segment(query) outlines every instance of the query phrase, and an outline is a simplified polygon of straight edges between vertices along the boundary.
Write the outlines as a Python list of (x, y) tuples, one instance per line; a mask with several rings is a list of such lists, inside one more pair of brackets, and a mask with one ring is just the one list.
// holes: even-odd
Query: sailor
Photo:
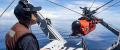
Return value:
[(6, 39), (6, 46), (7, 50), (39, 50), (39, 45), (37, 40), (34, 34), (29, 30), (30, 26), (36, 23), (37, 19), (35, 15), (34, 14), (38, 13), (36, 11), (42, 10), (41, 9), (41, 7), (35, 7), (31, 4), (27, 2), (29, 1), (25, 0), (20, 0), (17, 6), (15, 7), (14, 12), (15, 15), (19, 22), (16, 23), (6, 35), (5, 39), (6, 37), (5, 41)]

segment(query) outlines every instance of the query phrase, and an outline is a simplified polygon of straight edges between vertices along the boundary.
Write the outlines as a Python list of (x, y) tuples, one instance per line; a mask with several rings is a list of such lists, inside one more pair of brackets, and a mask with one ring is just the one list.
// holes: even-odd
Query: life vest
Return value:
[(16, 50), (17, 46), (17, 42), (22, 38), (28, 35), (32, 35), (35, 39), (35, 36), (30, 32), (32, 31), (30, 31), (25, 27), (19, 23), (17, 23), (11, 28), (11, 32), (10, 30), (6, 35), (6, 46), (8, 50)]
[(86, 35), (95, 29), (96, 25), (96, 24), (92, 22), (94, 21), (89, 21), (84, 19), (85, 20), (79, 20), (81, 27), (80, 25), (80, 29), (82, 29), (82, 34), (85, 35)]

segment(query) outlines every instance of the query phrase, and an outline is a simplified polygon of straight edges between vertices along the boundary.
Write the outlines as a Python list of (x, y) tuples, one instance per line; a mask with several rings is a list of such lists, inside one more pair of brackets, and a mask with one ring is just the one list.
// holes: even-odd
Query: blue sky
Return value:
[[(80, 17), (82, 16), (71, 11), (67, 10), (66, 9), (55, 5), (45, 0), (29, 0), (31, 4), (33, 4), (35, 6), (41, 6), (42, 8), (42, 10), (40, 11), (44, 16), (49, 18), (53, 20), (75, 20)], [(102, 18), (106, 21), (110, 23), (111, 24), (115, 25), (118, 24), (119, 26), (120, 22), (118, 22), (120, 18), (120, 14), (119, 14), (120, 12), (119, 7), (120, 9), (120, 5), (119, 3), (113, 7), (108, 9), (109, 10), (104, 11), (101, 13), (96, 15), (97, 17)], [(78, 7), (82, 6), (80, 7), (86, 7), (84, 6), (90, 7), (93, 2), (93, 0), (50, 0), (52, 1), (59, 4), (74, 10), (79, 12), (82, 13), (82, 10)], [(0, 17), (0, 23), (4, 23), (4, 21), (9, 22), (14, 22), (18, 20), (16, 19), (13, 13), (14, 9), (14, 8), (17, 4), (19, 0), (16, 0), (12, 6), (8, 9), (2, 17), (1, 19)], [(0, 0), (0, 15), (6, 7), (13, 1), (11, 0)], [(110, 0), (96, 0), (92, 8), (93, 9), (94, 9), (100, 6), (109, 1)], [(106, 7), (118, 1), (120, 0), (116, 0), (114, 1), (108, 5), (99, 10), (98, 12), (106, 8), (108, 8)], [(113, 24), (114, 23), (116, 24)]]

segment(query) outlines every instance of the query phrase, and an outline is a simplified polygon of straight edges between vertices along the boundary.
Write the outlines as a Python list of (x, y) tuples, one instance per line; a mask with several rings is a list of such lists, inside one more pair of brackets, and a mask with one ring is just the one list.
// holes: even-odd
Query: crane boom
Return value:
[(119, 32), (120, 34), (119, 30), (118, 30), (115, 28), (111, 26), (107, 23), (104, 21), (100, 22), (101, 26), (102, 25), (112, 32), (117, 36), (119, 36)]

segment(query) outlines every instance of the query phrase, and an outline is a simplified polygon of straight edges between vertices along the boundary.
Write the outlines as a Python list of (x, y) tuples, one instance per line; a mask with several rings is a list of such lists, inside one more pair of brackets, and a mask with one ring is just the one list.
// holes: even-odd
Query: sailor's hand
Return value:
[(48, 25), (52, 24), (50, 19), (48, 18), (46, 18), (47, 24), (50, 24)]

